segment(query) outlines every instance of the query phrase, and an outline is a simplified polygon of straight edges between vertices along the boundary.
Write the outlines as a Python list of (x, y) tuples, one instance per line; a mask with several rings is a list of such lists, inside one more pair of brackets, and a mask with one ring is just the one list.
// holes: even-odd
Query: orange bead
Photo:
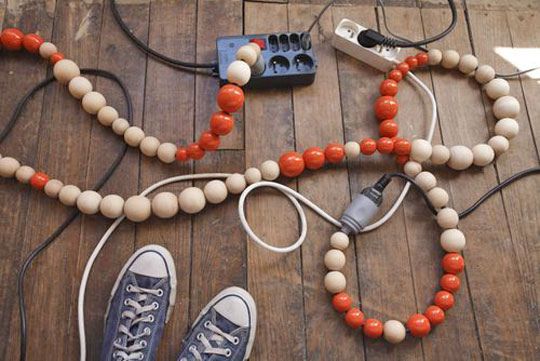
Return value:
[(386, 79), (381, 83), (379, 91), (380, 90), (380, 95), (395, 96), (398, 92), (398, 83), (394, 80), (390, 79)]
[(398, 111), (398, 104), (394, 97), (388, 96), (380, 96), (376, 101), (374, 105), (374, 109), (377, 119), (381, 120), (390, 119), (394, 118)]
[(410, 69), (409, 65), (405, 62), (401, 62), (403, 63), (399, 63), (396, 67), (403, 75), (404, 76), (408, 73)]
[(64, 54), (63, 54), (59, 52), (52, 54), (49, 59), (51, 64), (53, 65), (57, 63), (59, 61), (64, 59), (65, 58)]
[(313, 170), (320, 169), (324, 165), (325, 159), (325, 154), (323, 150), (319, 147), (310, 147), (304, 151), (303, 156), (306, 168)]
[(405, 139), (397, 139), (394, 143), (394, 152), (398, 155), (409, 155), (411, 150), (411, 145), (409, 141)]
[(5, 28), (0, 34), (0, 42), (4, 48), (10, 51), (16, 51), (21, 49), (24, 35), (19, 29), (15, 28)]
[(332, 299), (332, 304), (335, 310), (341, 313), (348, 311), (351, 308), (352, 304), (352, 299), (347, 293), (343, 292), (337, 294), (335, 294)]
[(426, 65), (428, 62), (428, 54), (423, 52), (422, 53), (418, 53), (416, 56), (417, 62), (418, 60), (418, 65), (421, 66)]
[(220, 143), (220, 140), (219, 136), (214, 134), (210, 131), (206, 131), (206, 132), (201, 133), (198, 143), (201, 148), (205, 150), (209, 150), (210, 151), (215, 150), (219, 147)]
[(360, 142), (360, 146), (362, 154), (367, 155), (371, 155), (375, 152), (377, 148), (377, 144), (376, 141), (370, 138), (365, 138)]
[(387, 137), (381, 137), (377, 142), (377, 149), (380, 153), (384, 154), (388, 154), (392, 152), (394, 147), (393, 140)]
[(49, 178), (46, 173), (41, 172), (37, 172), (31, 177), (29, 182), (32, 187), (39, 190), (42, 190), (45, 186), (49, 180)]
[(448, 253), (443, 257), (442, 262), (442, 267), (443, 269), (446, 273), (457, 274), (463, 271), (464, 267), (464, 262), (463, 258), (460, 254), (456, 253)]
[(428, 307), (424, 313), (431, 325), (437, 325), (443, 323), (445, 319), (445, 314), (443, 310), (439, 307), (434, 305), (432, 305)]
[(299, 175), (304, 171), (305, 167), (305, 163), (301, 154), (296, 152), (292, 151), (283, 154), (279, 159), (279, 163), (280, 169), (282, 174), (288, 177), (295, 177)]
[(186, 161), (189, 159), (187, 151), (185, 148), (180, 148), (180, 146), (177, 150), (176, 155), (176, 160), (181, 161)]
[(401, 165), (402, 166), (406, 164), (409, 160), (409, 155), (397, 155), (395, 159), (397, 164)]
[(431, 330), (431, 326), (429, 321), (427, 317), (421, 314), (412, 314), (406, 324), (407, 327), (410, 331), (413, 336), (418, 337), (423, 337), (427, 335)]
[(453, 274), (446, 274), (441, 277), (441, 278), (439, 283), (442, 289), (453, 293), (457, 292), (460, 288), (460, 281), (459, 277)]
[(440, 291), (436, 293), (434, 300), (434, 304), (436, 305), (445, 311), (449, 309), (453, 306), (455, 302), (454, 297), (451, 292), (445, 291)]
[(232, 130), (234, 126), (234, 117), (229, 114), (225, 112), (221, 111), (222, 112), (216, 112), (212, 114), (210, 121), (210, 127), (213, 134), (220, 135), (225, 135), (229, 134)]
[(190, 159), (197, 160), (203, 158), (205, 153), (204, 149), (201, 148), (199, 144), (195, 143), (191, 143), (193, 144), (188, 145), (187, 150), (186, 148), (187, 155)]
[(379, 126), (379, 132), (381, 137), (387, 137), (391, 138), (397, 135), (398, 133), (398, 126), (396, 122), (392, 119), (389, 119), (382, 121)]
[(230, 113), (236, 112), (238, 110), (243, 107), (244, 101), (244, 94), (243, 90), (239, 87), (235, 85), (231, 84), (223, 85), (218, 92), (217, 99), (218, 106), (224, 111)]
[(39, 35), (35, 34), (26, 34), (23, 38), (23, 43), (22, 43), (25, 49), (30, 53), (37, 54), (41, 45), (45, 41)]
[(367, 337), (372, 338), (378, 338), (382, 336), (383, 332), (383, 325), (381, 321), (376, 319), (367, 319), (364, 324), (363, 328), (363, 332)]
[(352, 308), (347, 311), (347, 312), (345, 316), (345, 321), (348, 326), (354, 329), (361, 327), (364, 322), (364, 315), (362, 311), (360, 309), (356, 308)]
[(342, 161), (345, 155), (345, 153), (344, 146), (340, 144), (334, 143), (330, 143), (332, 144), (328, 144), (324, 151), (326, 159), (328, 160), (328, 162), (336, 164)]
[(418, 61), (416, 57), (414, 56), (409, 56), (405, 58), (405, 61), (409, 67), (410, 70), (414, 70), (418, 65)]
[(394, 69), (390, 71), (388, 75), (388, 79), (394, 80), (394, 81), (399, 83), (402, 79), (403, 78), (403, 74), (398, 69)]

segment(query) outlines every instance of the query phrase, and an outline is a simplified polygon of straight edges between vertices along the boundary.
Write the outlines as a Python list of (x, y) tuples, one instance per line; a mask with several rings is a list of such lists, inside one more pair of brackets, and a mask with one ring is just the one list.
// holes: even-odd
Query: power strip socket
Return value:
[(332, 43), (335, 48), (383, 72), (387, 72), (391, 70), (395, 64), (395, 61), (401, 48), (388, 48), (378, 45), (372, 48), (367, 48), (361, 45), (358, 41), (358, 35), (363, 31), (368, 29), (348, 19), (342, 19), (336, 28), (332, 39)]
[(218, 38), (216, 42), (219, 67), (219, 76), (221, 85), (227, 83), (227, 68), (236, 58), (236, 52), (242, 46), (252, 42), (259, 44), (264, 62), (264, 69), (261, 73), (256, 75), (252, 74), (250, 81), (246, 84), (245, 88), (268, 88), (309, 85), (314, 82), (317, 68), (317, 61), (312, 48), (312, 43), (309, 33), (303, 32), (286, 32), (284, 33), (227, 36)]

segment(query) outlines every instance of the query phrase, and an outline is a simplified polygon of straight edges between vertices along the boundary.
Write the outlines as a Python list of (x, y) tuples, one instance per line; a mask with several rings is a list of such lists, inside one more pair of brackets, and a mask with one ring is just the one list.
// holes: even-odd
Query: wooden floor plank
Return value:
[[(306, 323), (307, 360), (326, 360), (338, 357), (342, 359), (353, 360), (363, 353), (362, 345), (336, 312), (331, 307), (331, 297), (326, 291), (323, 285), (324, 276), (327, 272), (323, 262), (323, 256), (329, 248), (330, 235), (338, 229), (327, 223), (314, 213), (307, 212), (308, 231), (305, 246), (302, 247), (302, 261)], [(343, 142), (343, 133), (340, 103), (339, 84), (335, 51), (330, 42), (334, 27), (331, 10), (321, 18), (319, 30), (312, 33), (313, 49), (318, 61), (318, 69), (325, 69), (318, 72), (315, 83), (308, 87), (293, 88), (293, 99), (295, 115), (295, 137), (298, 151), (302, 152), (309, 147), (318, 146), (324, 149), (325, 145), (332, 142)], [(346, 166), (336, 169), (304, 173), (298, 184), (298, 190), (304, 195), (337, 218), (350, 201), (348, 176)], [(297, 5), (290, 4), (289, 9), (289, 29), (303, 29), (320, 10), (323, 6)], [(348, 292), (357, 295), (356, 265), (353, 246), (346, 254), (348, 260), (346, 274), (348, 282)]]
[[(494, 309), (492, 304), (486, 315), (479, 314), (489, 320), (496, 315), (502, 316), (497, 312), (507, 310), (510, 321), (506, 322), (505, 328), (511, 333), (501, 336), (497, 328), (485, 327), (486, 352), (488, 357), (506, 355), (513, 357), (532, 360), (539, 329), (538, 322), (528, 322), (537, 316), (538, 291), (536, 285), (529, 281), (534, 278), (533, 270), (539, 263), (533, 252), (529, 257), (528, 250), (535, 248), (538, 236), (538, 210), (540, 179), (536, 177), (523, 180), (503, 191), (503, 203), (505, 214), (510, 225), (510, 237), (500, 237), (507, 254), (501, 254), (504, 260), (501, 268), (497, 271), (505, 274), (505, 280), (497, 279), (490, 288), (495, 289), (482, 297), (493, 297), (510, 282), (514, 286), (505, 293), (506, 299), (501, 300), (500, 309)], [(484, 62), (493, 65), (498, 73), (512, 73), (514, 68), (494, 52), (495, 47), (512, 47), (512, 41), (506, 13), (502, 11), (470, 11), (469, 15), (473, 40), (477, 56)], [(516, 119), (520, 125), (520, 132), (516, 138), (511, 140), (510, 150), (497, 160), (496, 166), (500, 181), (517, 172), (538, 165), (538, 157), (523, 94), (519, 79), (510, 80), (511, 95), (517, 98), (523, 109)], [(492, 112), (492, 102), (485, 97), (485, 107), (489, 126), (491, 131), (496, 122)], [(526, 223), (523, 216), (527, 210), (537, 217)], [(508, 310), (505, 304), (513, 304), (512, 310)], [(483, 30), (487, 28), (493, 28), (489, 33)], [(535, 123), (540, 123), (536, 118)]]
[[(274, 254), (248, 240), (248, 288), (257, 303), (259, 319), (271, 319), (271, 322), (259, 322), (257, 326), (257, 339), (252, 356), (253, 360), (301, 360), (305, 358), (304, 318), (300, 252), (296, 251), (290, 254)], [(269, 159), (277, 160), (281, 153), (295, 148), (294, 136), (293, 110), (290, 90), (280, 90), (250, 91), (247, 95), (245, 107), (246, 155), (246, 167), (257, 166)], [(250, 197), (247, 206), (247, 217), (256, 233), (262, 238), (275, 245), (289, 245), (297, 236), (297, 225), (296, 216), (291, 217), (294, 208), (284, 198), (266, 194), (258, 194)], [(281, 31), (287, 29), (287, 6), (278, 4), (256, 3), (245, 3), (244, 27), (247, 34)], [(260, 21), (261, 14), (265, 14), (265, 21)], [(272, 211), (277, 209), (283, 210), (278, 214)]]

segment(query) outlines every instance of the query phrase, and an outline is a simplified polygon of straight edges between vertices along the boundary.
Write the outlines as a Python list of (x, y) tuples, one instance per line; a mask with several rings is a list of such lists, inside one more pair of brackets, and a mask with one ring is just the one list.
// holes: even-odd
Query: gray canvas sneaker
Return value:
[(256, 308), (254, 300), (248, 292), (238, 287), (230, 287), (219, 293), (201, 312), (184, 340), (178, 361), (243, 361), (249, 358), (255, 337), (256, 323)]
[(162, 335), (164, 326), (168, 320), (174, 305), (176, 292), (176, 273), (172, 257), (166, 249), (157, 245), (149, 245), (140, 249), (133, 254), (124, 266), (117, 279), (112, 291), (105, 319), (105, 329), (101, 357), (101, 361), (119, 361), (136, 360), (153, 361)]

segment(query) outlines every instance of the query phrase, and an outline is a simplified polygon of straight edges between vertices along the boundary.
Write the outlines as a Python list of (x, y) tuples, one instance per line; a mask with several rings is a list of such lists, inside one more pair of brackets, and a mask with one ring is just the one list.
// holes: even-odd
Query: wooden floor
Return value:
[[(447, 315), (447, 321), (424, 340), (410, 339), (398, 346), (370, 340), (347, 328), (331, 307), (321, 282), (325, 273), (322, 260), (333, 227), (310, 212), (308, 238), (302, 250), (282, 256), (267, 252), (248, 240), (238, 222), (236, 197), (193, 217), (179, 216), (173, 220), (152, 220), (136, 226), (126, 221), (114, 235), (96, 263), (88, 286), (86, 307), (89, 360), (99, 360), (104, 315), (108, 295), (119, 270), (134, 250), (150, 242), (166, 246), (175, 258), (178, 277), (177, 305), (166, 329), (158, 360), (176, 360), (182, 338), (201, 308), (222, 288), (233, 285), (246, 287), (256, 299), (259, 319), (252, 360), (529, 360), (540, 358), (540, 319), (538, 307), (540, 283), (540, 177), (530, 177), (498, 194), (460, 224), (468, 239), (465, 255), (467, 266), (457, 304)], [(378, 135), (372, 108), (382, 74), (333, 49), (329, 41), (334, 27), (343, 16), (376, 28), (378, 22), (374, 0), (339, 1), (324, 17), (313, 35), (319, 63), (317, 78), (312, 87), (248, 92), (244, 114), (234, 133), (223, 140), (223, 149), (192, 166), (164, 165), (132, 149), (101, 193), (118, 193), (125, 198), (168, 176), (198, 172), (240, 172), (265, 160), (277, 158), (283, 151)], [(115, 72), (126, 82), (135, 101), (135, 123), (161, 139), (186, 144), (207, 127), (218, 85), (214, 78), (174, 70), (144, 56), (121, 33), (105, 1), (4, 0), (0, 2), (0, 25), (21, 27), (25, 31), (38, 31), (83, 67), (97, 67)], [(440, 273), (439, 231), (419, 197), (412, 193), (392, 220), (374, 232), (360, 236), (347, 254), (348, 290), (361, 301), (368, 316), (403, 320), (430, 304)], [(216, 36), (305, 29), (326, 1), (288, 1), (192, 0), (179, 1), (119, 0), (123, 16), (138, 37), (173, 57), (201, 61), (214, 60)], [(62, 87), (54, 83), (31, 102), (9, 138), (0, 147), (0, 151), (66, 182), (90, 189), (122, 147), (120, 139), (84, 112)], [(29, 269), (26, 285), (29, 329), (29, 360), (78, 360), (78, 342), (76, 306), (78, 287), (85, 263), (110, 221), (93, 216), (79, 217)], [(69, 211), (58, 202), (13, 181), (1, 180), (0, 185), (0, 315), (0, 360), (18, 360), (19, 324), (16, 294), (16, 273), (27, 254), (62, 222)], [(495, 47), (540, 48), (540, 3), (536, 0), (469, 0), (460, 4), (458, 25), (452, 34), (434, 46), (466, 53), (471, 52), (503, 74), (515, 68), (494, 52)], [(511, 81), (512, 94), (521, 102), (520, 134), (495, 165), (458, 173), (441, 168), (434, 170), (441, 184), (450, 192), (452, 206), (461, 211), (488, 189), (517, 171), (539, 164), (540, 86), (538, 79), (521, 78)], [(455, 73), (420, 71), (419, 76), (434, 90), (440, 110), (435, 143), (474, 145), (487, 140), (495, 125), (489, 102), (475, 82)], [(341, 167), (308, 174), (289, 184), (337, 217), (354, 194), (386, 172), (397, 169), (390, 157), (363, 158)], [(386, 1), (392, 30), (409, 38), (435, 35), (450, 21), (446, 1)], [(3, 53), (0, 63), (0, 126), (4, 125), (21, 95), (51, 72), (42, 61), (29, 56)], [(298, 226), (291, 205), (275, 194), (258, 194), (249, 201), (248, 214), (256, 231), (276, 244), (286, 244), (297, 238)], [(406, 137), (422, 136), (428, 128), (429, 106), (426, 98), (410, 84), (400, 86), (399, 126)], [(124, 104), (120, 93), (109, 81), (97, 78), (97, 88), (120, 110)], [(399, 184), (392, 184), (385, 207), (399, 191)], [(165, 187), (177, 192), (189, 184)]]

